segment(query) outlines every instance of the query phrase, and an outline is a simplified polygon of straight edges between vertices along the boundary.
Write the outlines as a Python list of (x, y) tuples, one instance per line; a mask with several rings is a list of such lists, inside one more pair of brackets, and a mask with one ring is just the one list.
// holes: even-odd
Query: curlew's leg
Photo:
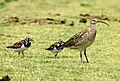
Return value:
[(24, 51), (22, 51), (22, 54), (24, 58)]
[(55, 59), (57, 57), (58, 53), (54, 54), (55, 55)]
[(88, 64), (89, 62), (86, 54), (86, 50), (85, 48), (84, 53), (85, 57), (87, 61)]
[(82, 51), (80, 51), (80, 59), (82, 62)]

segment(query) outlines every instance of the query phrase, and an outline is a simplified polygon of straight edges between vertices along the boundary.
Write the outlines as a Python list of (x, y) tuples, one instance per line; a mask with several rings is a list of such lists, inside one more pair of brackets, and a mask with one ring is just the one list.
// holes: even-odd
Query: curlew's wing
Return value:
[(82, 30), (84, 31), (79, 32), (72, 37), (67, 41), (65, 42), (63, 46), (65, 47), (76, 46), (81, 44), (85, 41), (84, 37), (85, 38), (87, 33), (85, 33), (89, 30)]
[(7, 48), (20, 48), (24, 42), (24, 40), (20, 40), (22, 41), (16, 42), (14, 45), (10, 46), (5, 47)]

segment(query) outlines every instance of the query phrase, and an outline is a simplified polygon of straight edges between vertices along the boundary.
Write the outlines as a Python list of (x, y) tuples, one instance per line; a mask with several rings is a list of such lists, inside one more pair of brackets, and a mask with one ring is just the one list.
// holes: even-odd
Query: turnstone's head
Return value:
[(24, 39), (27, 41), (34, 41), (28, 36)]

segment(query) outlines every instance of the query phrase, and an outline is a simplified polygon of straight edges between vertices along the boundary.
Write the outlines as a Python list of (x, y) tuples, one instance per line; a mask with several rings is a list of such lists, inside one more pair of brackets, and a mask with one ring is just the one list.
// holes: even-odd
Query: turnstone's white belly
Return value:
[(28, 48), (24, 46), (24, 43), (20, 48), (16, 48), (12, 49), (12, 51), (19, 52), (20, 51), (24, 51), (28, 49)]
[(53, 53), (57, 53), (61, 51), (59, 48), (59, 50), (55, 47), (54, 46), (53, 50), (49, 50)]

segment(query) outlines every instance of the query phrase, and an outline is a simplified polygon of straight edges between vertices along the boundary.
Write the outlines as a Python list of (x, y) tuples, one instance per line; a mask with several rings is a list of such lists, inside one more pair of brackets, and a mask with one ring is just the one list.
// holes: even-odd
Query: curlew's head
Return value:
[(107, 24), (107, 23), (100, 20), (94, 19), (93, 18), (90, 22), (90, 24), (102, 23), (103, 23), (109, 26), (109, 24)]

